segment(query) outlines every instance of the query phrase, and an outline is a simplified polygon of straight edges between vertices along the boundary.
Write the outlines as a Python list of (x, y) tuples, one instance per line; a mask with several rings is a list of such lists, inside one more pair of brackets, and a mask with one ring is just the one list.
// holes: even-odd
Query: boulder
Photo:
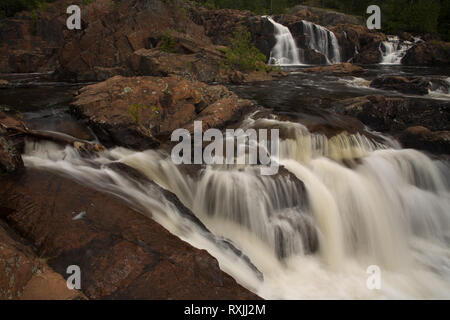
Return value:
[[(11, 226), (36, 247), (40, 256), (49, 257), (49, 265), (59, 274), (67, 276), (66, 270), (69, 265), (78, 265), (81, 270), (81, 291), (91, 299), (259, 299), (257, 296), (237, 284), (231, 277), (220, 270), (217, 260), (204, 251), (195, 248), (171, 234), (152, 219), (130, 208), (120, 199), (79, 184), (70, 179), (45, 171), (28, 169), (18, 177), (5, 179), (3, 183), (5, 187), (0, 190), (0, 216)], [(85, 212), (82, 218), (76, 218), (81, 212)]]
[(433, 131), (446, 131), (450, 130), (450, 103), (446, 102), (430, 100), (409, 99), (400, 97), (389, 97), (378, 95), (365, 96), (347, 99), (334, 103), (333, 107), (338, 113), (350, 116), (355, 117), (376, 131), (387, 132), (396, 134), (401, 132), (409, 127), (418, 125), (426, 127)]
[(107, 146), (119, 145), (138, 150), (143, 150), (159, 146), (160, 142), (168, 138), (175, 129), (192, 126), (194, 120), (203, 120), (206, 127), (222, 128), (231, 121), (238, 120), (243, 114), (252, 110), (253, 104), (247, 100), (241, 100), (232, 92), (220, 85), (210, 86), (201, 82), (188, 80), (179, 76), (172, 76), (163, 78), (153, 77), (137, 77), (129, 78), (117, 76), (103, 82), (87, 86), (81, 89), (71, 107), (72, 112), (87, 120), (103, 143)]
[(441, 42), (429, 41), (427, 42), (422, 42), (415, 45), (410, 49), (408, 50), (406, 54), (401, 61), (403, 65), (430, 66), (435, 66), (450, 65), (450, 43), (446, 42)]
[(427, 151), (432, 153), (441, 155), (445, 154), (450, 155), (450, 131), (432, 131), (422, 126), (413, 126), (415, 127), (410, 127), (405, 130), (400, 134), (399, 139), (403, 146), (407, 148), (413, 148)]
[(377, 78), (372, 81), (370, 86), (374, 88), (382, 89), (387, 90), (394, 90), (402, 93), (409, 94), (425, 95), (429, 93), (429, 89), (431, 88), (431, 82), (423, 77), (409, 77), (409, 78), (401, 76), (382, 76)]

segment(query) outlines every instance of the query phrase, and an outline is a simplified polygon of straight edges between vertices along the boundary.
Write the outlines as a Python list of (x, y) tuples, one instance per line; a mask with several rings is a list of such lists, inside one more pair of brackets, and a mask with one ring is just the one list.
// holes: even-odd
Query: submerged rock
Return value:
[(364, 70), (363, 68), (359, 66), (353, 65), (350, 63), (343, 63), (341, 64), (336, 64), (328, 66), (318, 67), (306, 68), (301, 71), (305, 72), (322, 73), (326, 74), (341, 75), (355, 74), (363, 72)]
[[(129, 208), (123, 201), (109, 195), (78, 184), (72, 180), (47, 172), (30, 169), (14, 179), (5, 179), (4, 186), (0, 191), (1, 216), (22, 235), (36, 246), (38, 253), (50, 257), (49, 264), (59, 274), (67, 276), (66, 270), (69, 265), (78, 265), (82, 272), (81, 289), (88, 298), (95, 299), (259, 299), (256, 295), (241, 287), (231, 277), (220, 270), (217, 260), (203, 250), (196, 249), (173, 235), (153, 220)], [(73, 220), (74, 213), (86, 212), (82, 219)]]

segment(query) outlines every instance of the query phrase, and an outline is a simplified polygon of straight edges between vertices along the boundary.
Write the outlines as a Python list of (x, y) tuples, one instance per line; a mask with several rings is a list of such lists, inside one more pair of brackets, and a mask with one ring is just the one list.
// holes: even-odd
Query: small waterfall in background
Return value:
[(308, 48), (312, 49), (322, 54), (326, 57), (328, 64), (336, 64), (342, 62), (341, 60), (340, 47), (337, 39), (334, 33), (322, 26), (313, 23), (308, 21), (302, 21), (304, 33), (308, 38), (308, 42), (307, 44)]
[(292, 35), (290, 31), (287, 27), (280, 24), (276, 22), (270, 17), (265, 17), (274, 25), (275, 33), (276, 43), (270, 54), (269, 64), (274, 65), (286, 66), (293, 65), (301, 65), (299, 57), (299, 50)]
[(402, 41), (396, 36), (392, 37), (388, 37), (388, 41), (383, 41), (380, 45), (380, 51), (382, 55), (382, 60), (380, 64), (389, 65), (400, 65), (402, 59), (406, 54), (409, 49), (414, 45), (412, 42), (406, 41)]
[[(311, 132), (301, 124), (273, 119), (248, 117), (241, 125), (241, 129), (276, 128), (280, 129), (280, 172), (273, 176), (262, 176), (256, 166), (233, 167), (221, 166), (208, 166), (201, 168), (193, 175), (171, 161), (170, 156), (162, 151), (138, 152), (122, 148), (112, 148), (87, 159), (72, 147), (60, 147), (50, 143), (27, 143), (24, 158), (26, 166), (59, 172), (91, 187), (118, 195), (143, 213), (154, 219), (172, 233), (196, 247), (205, 249), (218, 259), (221, 269), (233, 276), (237, 281), (266, 299), (366, 299), (450, 298), (450, 169), (445, 162), (433, 160), (417, 150), (403, 150), (392, 140), (377, 141), (360, 134), (342, 133), (331, 137)], [(246, 255), (264, 276), (263, 280), (256, 277), (247, 264), (231, 252), (211, 241), (197, 225), (182, 216), (174, 205), (152, 187), (114, 170), (113, 163), (126, 164), (176, 195), (216, 237), (227, 239)], [(375, 264), (382, 269), (382, 290), (370, 290), (366, 288), (367, 267)]]

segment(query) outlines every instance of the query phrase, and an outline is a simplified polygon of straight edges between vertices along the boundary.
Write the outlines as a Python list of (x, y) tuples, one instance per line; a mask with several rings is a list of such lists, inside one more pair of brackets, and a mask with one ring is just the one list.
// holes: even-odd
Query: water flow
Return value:
[(325, 56), (328, 64), (335, 64), (341, 62), (340, 47), (337, 39), (334, 33), (322, 26), (313, 23), (308, 21), (302, 21), (304, 33), (308, 38), (307, 44), (308, 48), (315, 50)]
[(284, 66), (295, 65), (301, 65), (299, 57), (299, 50), (292, 35), (290, 31), (287, 27), (280, 24), (274, 21), (270, 16), (266, 18), (273, 24), (275, 29), (275, 33), (276, 43), (270, 54), (269, 64), (276, 65)]
[[(56, 150), (46, 144), (28, 145), (24, 159), (27, 166), (50, 169), (65, 173), (84, 183), (118, 194), (143, 212), (156, 211), (153, 217), (171, 232), (197, 247), (206, 249), (219, 260), (221, 268), (232, 275), (235, 279), (261, 296), (270, 299), (351, 298), (450, 298), (450, 168), (445, 163), (432, 160), (418, 151), (396, 149), (387, 143), (376, 142), (362, 135), (345, 133), (329, 138), (320, 134), (312, 134), (301, 124), (271, 119), (249, 119), (243, 123), (242, 128), (279, 128), (282, 139), (280, 147), (280, 162), (284, 167), (277, 176), (261, 177), (257, 168), (208, 167), (195, 172), (186, 173), (182, 167), (175, 166), (165, 153), (153, 151), (138, 152), (117, 148), (104, 152), (93, 159), (85, 160), (71, 148)], [(181, 217), (170, 203), (145, 185), (136, 185), (105, 166), (112, 162), (121, 162), (134, 168), (177, 196), (218, 237), (225, 237), (243, 251), (264, 275), (264, 281), (258, 280), (244, 263), (207, 239), (200, 230)], [(378, 265), (382, 271), (382, 290), (368, 290), (366, 268), (371, 265)]]
[(413, 43), (406, 41), (402, 41), (397, 37), (388, 37), (388, 41), (383, 41), (380, 45), (380, 51), (382, 55), (382, 60), (380, 64), (389, 65), (400, 65), (403, 58), (406, 54), (409, 49), (413, 46)]

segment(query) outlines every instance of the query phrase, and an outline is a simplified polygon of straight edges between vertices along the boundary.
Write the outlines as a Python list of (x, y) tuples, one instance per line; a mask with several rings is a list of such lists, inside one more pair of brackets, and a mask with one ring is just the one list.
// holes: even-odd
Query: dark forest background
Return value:
[(450, 0), (198, 0), (198, 1), (215, 8), (231, 8), (245, 10), (250, 10), (259, 14), (274, 14), (287, 13), (294, 6), (299, 4), (312, 6), (353, 15), (366, 16), (366, 10), (369, 5), (380, 5), (382, 12), (382, 28), (385, 33), (409, 32), (419, 34), (430, 34), (439, 37), (443, 40), (450, 41)]
[[(258, 14), (274, 14), (287, 13), (294, 6), (299, 4), (312, 6), (359, 16), (366, 16), (366, 10), (369, 5), (375, 4), (380, 6), (382, 10), (382, 28), (385, 33), (389, 33), (408, 32), (418, 34), (429, 34), (446, 41), (450, 41), (450, 0), (194, 0), (212, 8), (229, 8), (252, 11)], [(22, 10), (45, 9), (46, 3), (58, 0), (0, 0), (0, 18), (6, 16), (12, 16), (17, 12)], [(85, 0), (86, 3), (91, 2), (96, 0)], [(118, 2), (119, 0), (111, 0)]]

